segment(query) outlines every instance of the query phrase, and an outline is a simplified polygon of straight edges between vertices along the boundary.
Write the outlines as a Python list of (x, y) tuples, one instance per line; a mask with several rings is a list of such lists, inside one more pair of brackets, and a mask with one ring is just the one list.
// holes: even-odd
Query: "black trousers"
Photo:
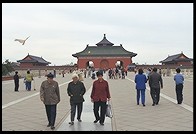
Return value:
[[(96, 120), (100, 120), (100, 123), (104, 123), (105, 119), (106, 109), (106, 102), (98, 101), (99, 102), (94, 102), (94, 110), (93, 108), (94, 112), (94, 113)], [(100, 115), (99, 113), (99, 107), (101, 107)]]
[(19, 86), (19, 82), (15, 82), (15, 91), (18, 91)]
[(153, 104), (158, 104), (159, 103), (160, 95), (160, 88), (150, 88), (150, 92), (152, 100), (153, 100)]
[(76, 110), (77, 107), (77, 118), (78, 120), (81, 119), (81, 115), (83, 107), (83, 102), (77, 103), (70, 102), (71, 108), (71, 121), (74, 121)]
[(183, 93), (182, 95), (183, 88), (183, 84), (180, 84), (176, 85), (176, 95), (178, 104), (181, 104), (183, 100)]
[(56, 106), (58, 105), (45, 105), (46, 111), (47, 116), (49, 124), (52, 126), (56, 125), (55, 124), (56, 114)]

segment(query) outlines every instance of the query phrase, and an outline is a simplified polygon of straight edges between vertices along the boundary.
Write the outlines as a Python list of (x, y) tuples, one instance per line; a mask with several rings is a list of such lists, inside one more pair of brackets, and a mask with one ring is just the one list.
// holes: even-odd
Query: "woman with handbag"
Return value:
[[(106, 112), (106, 107), (107, 109), (106, 102), (110, 100), (111, 97), (110, 96), (109, 88), (108, 83), (107, 81), (103, 79), (103, 73), (99, 71), (96, 74), (98, 78), (98, 80), (96, 80), (93, 82), (93, 86), (91, 94), (91, 100), (94, 104), (94, 109), (93, 109), (94, 111), (95, 119), (94, 123), (97, 123), (99, 120), (100, 125), (104, 125), (105, 118)], [(101, 111), (99, 116), (99, 114), (99, 107), (101, 107)]]

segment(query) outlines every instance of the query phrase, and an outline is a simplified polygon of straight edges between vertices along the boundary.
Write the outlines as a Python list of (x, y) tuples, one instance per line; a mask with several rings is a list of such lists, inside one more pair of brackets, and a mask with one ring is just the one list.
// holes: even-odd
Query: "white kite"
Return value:
[(15, 39), (15, 41), (20, 41), (18, 42), (22, 43), (23, 46), (26, 41), (30, 36), (28, 37), (24, 40), (20, 39)]

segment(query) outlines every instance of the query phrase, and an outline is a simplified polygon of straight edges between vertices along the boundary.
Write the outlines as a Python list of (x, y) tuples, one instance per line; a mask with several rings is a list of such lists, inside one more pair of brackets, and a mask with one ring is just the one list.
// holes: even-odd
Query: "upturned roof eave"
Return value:
[(135, 54), (92, 54), (90, 55), (86, 54), (88, 55), (82, 54), (83, 55), (77, 54), (72, 54), (73, 57), (100, 57), (105, 56), (112, 57), (116, 57), (120, 56), (125, 57), (134, 57), (138, 54), (133, 53)]

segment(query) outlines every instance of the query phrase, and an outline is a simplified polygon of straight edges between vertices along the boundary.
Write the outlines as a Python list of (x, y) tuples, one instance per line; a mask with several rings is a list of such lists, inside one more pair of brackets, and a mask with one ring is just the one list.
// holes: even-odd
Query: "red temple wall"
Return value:
[(106, 69), (111, 68), (115, 68), (115, 65), (117, 61), (122, 61), (123, 63), (123, 67), (127, 67), (128, 65), (132, 63), (132, 59), (129, 57), (89, 57), (91, 58), (85, 57), (80, 57), (79, 59), (78, 57), (77, 66), (78, 64), (78, 69), (86, 69), (87, 65), (87, 62), (92, 61), (94, 64), (94, 68), (103, 68), (101, 69), (105, 68)]
[(191, 62), (177, 62), (177, 65), (192, 65)]

